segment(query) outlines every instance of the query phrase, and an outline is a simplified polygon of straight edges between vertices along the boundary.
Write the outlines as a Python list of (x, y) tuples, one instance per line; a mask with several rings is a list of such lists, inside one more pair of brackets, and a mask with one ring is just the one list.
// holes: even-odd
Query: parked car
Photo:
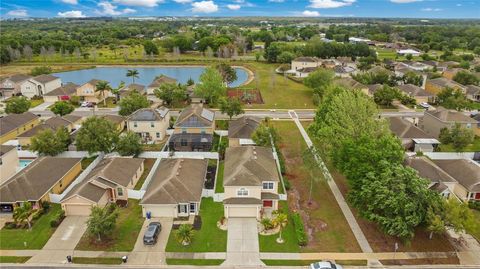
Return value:
[(329, 261), (320, 261), (322, 262), (317, 262), (310, 264), (310, 269), (342, 269), (344, 268), (340, 265), (333, 263)]
[(420, 106), (426, 109), (427, 109), (431, 106), (427, 103), (425, 102), (423, 102), (419, 104)]
[(159, 234), (161, 230), (161, 224), (158, 222), (151, 222), (148, 226), (143, 238), (143, 243), (146, 245), (152, 245), (156, 244), (158, 237)]
[(94, 107), (94, 103), (85, 101), (81, 103), (81, 107)]

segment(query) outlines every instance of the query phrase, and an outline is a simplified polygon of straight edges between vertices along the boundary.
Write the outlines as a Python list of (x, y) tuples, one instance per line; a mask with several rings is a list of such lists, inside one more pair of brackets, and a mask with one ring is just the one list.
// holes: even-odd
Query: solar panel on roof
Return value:
[(214, 119), (214, 112), (211, 111), (206, 109), (202, 109), (201, 117), (202, 117), (210, 121), (213, 121)]

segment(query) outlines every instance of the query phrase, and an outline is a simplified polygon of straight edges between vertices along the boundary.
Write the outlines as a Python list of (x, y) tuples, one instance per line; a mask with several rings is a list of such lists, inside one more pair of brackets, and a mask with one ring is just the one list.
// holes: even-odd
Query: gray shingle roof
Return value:
[(34, 119), (38, 118), (38, 116), (30, 112), (24, 112), (26, 113), (18, 114), (11, 114), (0, 118), (0, 135), (3, 135), (29, 122), (34, 120)]
[(464, 187), (471, 192), (480, 192), (480, 166), (472, 160), (462, 159), (456, 159), (454, 160), (432, 160), (436, 165), (446, 172), (451, 176)]
[(421, 96), (432, 97), (435, 95), (430, 93), (429, 93), (423, 89), (415, 85), (411, 84), (403, 84), (405, 85), (401, 85), (397, 86), (398, 89), (403, 92), (411, 96), (415, 97), (416, 96)]
[(43, 74), (35, 77), (32, 79), (38, 82), (44, 84), (58, 79), (60, 78), (52, 75), (47, 74)]
[(49, 92), (43, 95), (48, 96), (71, 96), (76, 94), (76, 91), (79, 86), (79, 85), (70, 82)]
[(390, 126), (390, 130), (398, 137), (404, 139), (424, 139), (435, 138), (432, 136), (427, 134), (421, 129), (416, 126), (410, 122), (399, 117), (390, 117), (389, 120)]
[(131, 121), (160, 121), (164, 119), (167, 114), (169, 110), (163, 107), (159, 109), (147, 108), (140, 109), (131, 114), (128, 120)]
[(244, 116), (229, 122), (228, 137), (231, 138), (237, 138), (250, 139), (253, 133), (259, 125), (260, 123), (260, 119), (253, 117)]
[(16, 148), (16, 146), (6, 145), (0, 145), (0, 157), (7, 153)]
[(175, 127), (213, 127), (215, 115), (214, 112), (206, 109), (202, 105), (194, 104), (182, 110), (175, 124)]

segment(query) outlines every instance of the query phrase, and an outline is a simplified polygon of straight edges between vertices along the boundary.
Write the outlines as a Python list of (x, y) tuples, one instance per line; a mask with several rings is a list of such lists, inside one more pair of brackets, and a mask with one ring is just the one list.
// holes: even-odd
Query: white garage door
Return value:
[(65, 214), (68, 216), (89, 216), (91, 211), (91, 206), (89, 205), (65, 205)]
[(228, 217), (252, 217), (256, 218), (257, 216), (257, 208), (256, 206), (254, 207), (229, 207), (228, 210)]
[(172, 205), (166, 206), (151, 206), (146, 205), (145, 207), (144, 205), (144, 217), (147, 211), (151, 213), (151, 217), (175, 217), (175, 215), (176, 207), (175, 209)]

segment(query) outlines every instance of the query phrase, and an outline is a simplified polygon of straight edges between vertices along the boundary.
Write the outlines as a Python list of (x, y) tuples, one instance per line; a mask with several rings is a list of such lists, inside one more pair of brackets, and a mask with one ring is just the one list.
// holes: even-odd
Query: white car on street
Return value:
[(310, 269), (342, 269), (344, 268), (340, 265), (338, 265), (329, 261), (320, 261), (322, 262), (317, 262), (310, 264)]

